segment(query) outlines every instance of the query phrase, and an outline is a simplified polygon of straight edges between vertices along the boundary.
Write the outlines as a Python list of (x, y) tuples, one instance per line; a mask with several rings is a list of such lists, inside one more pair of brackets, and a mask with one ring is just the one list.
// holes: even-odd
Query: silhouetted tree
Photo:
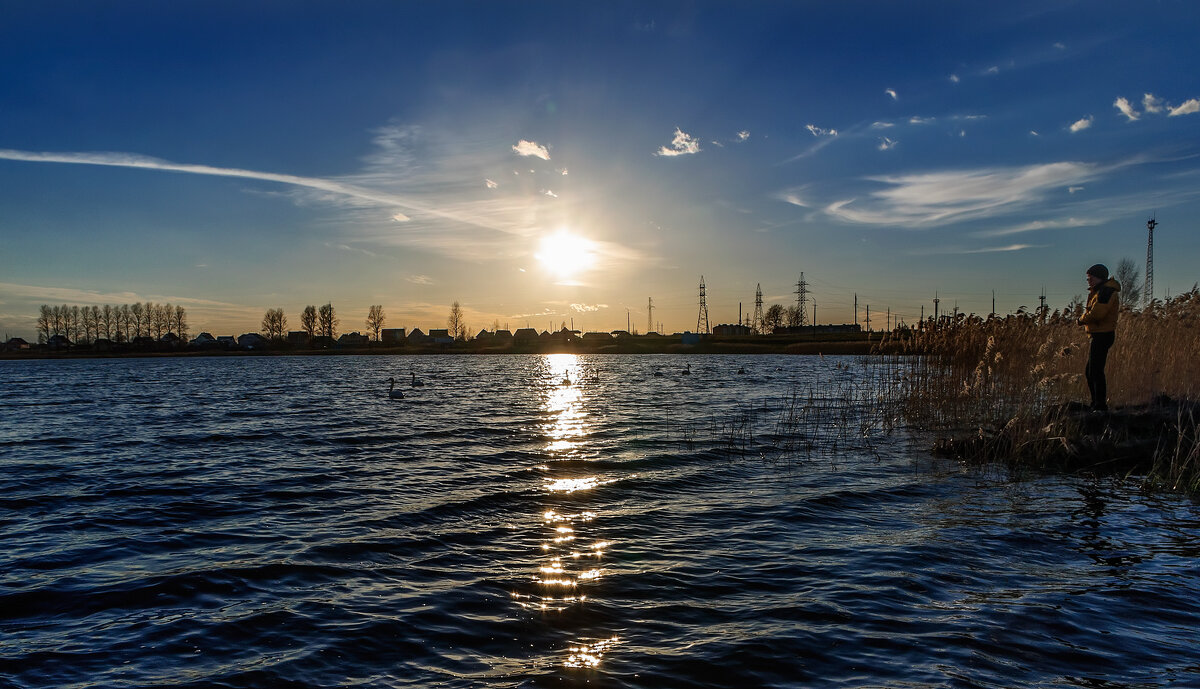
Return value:
[(318, 333), (322, 336), (332, 338), (336, 338), (337, 327), (339, 322), (336, 316), (334, 308), (330, 302), (318, 309)]
[(37, 322), (38, 343), (43, 344), (47, 343), (51, 335), (53, 316), (51, 307), (47, 305), (41, 305)]
[(373, 334), (376, 341), (380, 340), (380, 331), (383, 327), (385, 322), (385, 315), (381, 305), (371, 305), (365, 322), (367, 327)]
[(790, 327), (796, 327), (801, 325), (802, 319), (802, 311), (798, 305), (793, 305), (785, 308), (785, 316), (786, 324)]
[(1119, 262), (1113, 275), (1120, 285), (1120, 302), (1121, 306), (1132, 308), (1141, 302), (1142, 295), (1141, 291), (1142, 287), (1138, 282), (1139, 272), (1134, 261), (1129, 258), (1122, 258)]
[(455, 339), (465, 339), (466, 328), (460, 303), (457, 300), (453, 302), (447, 323), (449, 335)]
[(188, 341), (188, 327), (185, 307), (180, 305), (176, 305), (170, 314), (171, 318), (171, 327), (182, 342)]
[(303, 311), (301, 317), (301, 322), (302, 328), (307, 334), (310, 339), (315, 336), (318, 320), (317, 308), (313, 305), (307, 305)]
[(144, 329), (146, 324), (145, 315), (145, 306), (140, 302), (136, 302), (130, 308), (132, 319), (132, 324), (134, 328), (133, 333), (133, 338), (142, 337), (145, 333)]
[(262, 331), (265, 337), (274, 340), (283, 340), (287, 325), (287, 320), (282, 308), (267, 309), (262, 321)]
[(784, 307), (778, 304), (772, 304), (763, 315), (763, 325), (765, 332), (769, 334), (774, 332), (774, 330), (782, 325), (784, 321), (785, 313)]

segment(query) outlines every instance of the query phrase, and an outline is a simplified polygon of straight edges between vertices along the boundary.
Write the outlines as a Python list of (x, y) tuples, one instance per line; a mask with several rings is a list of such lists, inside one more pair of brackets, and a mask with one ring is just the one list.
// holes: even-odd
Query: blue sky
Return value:
[(344, 331), (361, 330), (368, 306), (383, 304), (390, 327), (444, 327), (451, 301), (461, 301), (472, 331), (493, 325), (546, 328), (567, 321), (585, 330), (647, 329), (647, 298), (654, 299), (654, 322), (670, 332), (696, 328), (698, 284), (704, 275), (712, 324), (751, 313), (758, 283), (767, 303), (790, 304), (802, 270), (821, 322), (852, 323), (870, 305), (874, 327), (890, 312), (912, 322), (938, 293), (943, 309), (990, 312), (1036, 306), (1042, 289), (1054, 308), (1085, 292), (1085, 267), (1131, 257), (1144, 272), (1147, 216), (1156, 214), (1155, 294), (1179, 293), (1200, 279), (1200, 242), (1194, 227), (1200, 204), (1200, 4), (1193, 2), (560, 2), (0, 2), (0, 333), (32, 337), (39, 304), (169, 302), (187, 307), (193, 332), (232, 334), (257, 330), (264, 310), (281, 306), (295, 329), (304, 305), (334, 303)]

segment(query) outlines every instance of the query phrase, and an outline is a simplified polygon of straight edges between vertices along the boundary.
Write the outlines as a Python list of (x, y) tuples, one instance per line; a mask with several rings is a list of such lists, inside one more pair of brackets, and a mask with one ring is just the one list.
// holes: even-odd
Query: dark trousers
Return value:
[(1107, 386), (1105, 368), (1108, 353), (1115, 340), (1115, 332), (1091, 333), (1088, 358), (1085, 369), (1085, 376), (1091, 397), (1091, 408), (1098, 410), (1107, 410)]

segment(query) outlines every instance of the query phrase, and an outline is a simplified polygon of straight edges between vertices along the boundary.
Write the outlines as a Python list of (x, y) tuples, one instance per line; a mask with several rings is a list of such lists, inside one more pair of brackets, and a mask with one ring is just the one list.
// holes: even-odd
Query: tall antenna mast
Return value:
[(653, 310), (654, 308), (653, 304), (652, 297), (648, 297), (648, 307), (647, 330), (647, 334), (651, 332), (656, 332), (654, 327), (653, 314)]
[(1147, 306), (1152, 302), (1153, 298), (1153, 232), (1157, 224), (1155, 217), (1152, 213), (1152, 217), (1147, 222), (1148, 235), (1146, 267), (1144, 291), (1144, 301)]
[(703, 276), (702, 275), (699, 287), (699, 308), (697, 326), (697, 332), (706, 334), (710, 332), (710, 327), (708, 311), (706, 300), (706, 289)]
[(762, 334), (764, 327), (763, 322), (764, 318), (763, 309), (763, 299), (760, 282), (756, 288), (755, 307), (752, 319), (752, 329), (755, 334)]
[(807, 325), (807, 284), (804, 277), (804, 273), (801, 272), (796, 291), (797, 297), (798, 319), (797, 325), (802, 326)]

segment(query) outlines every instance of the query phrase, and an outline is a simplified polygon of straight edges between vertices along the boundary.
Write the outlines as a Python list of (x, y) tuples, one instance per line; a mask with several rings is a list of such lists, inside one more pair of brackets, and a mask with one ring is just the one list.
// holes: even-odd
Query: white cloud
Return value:
[(1066, 46), (1061, 42), (1054, 42), (1053, 47), (1059, 50), (1065, 50)]
[(737, 141), (742, 142), (747, 140), (750, 136), (750, 132), (746, 130), (742, 130), (737, 133), (736, 137)]
[(571, 303), (569, 306), (572, 311), (583, 313), (596, 312), (608, 308), (608, 304), (593, 304)]
[(881, 121), (876, 121), (869, 126), (873, 129), (885, 129), (895, 127), (894, 123)]
[(964, 255), (1018, 251), (1033, 248), (1042, 248), (1046, 245), (1016, 244), (1003, 246), (971, 249), (965, 248), (936, 248), (924, 251), (920, 251), (908, 252), (912, 255)]
[(975, 232), (972, 236), (981, 237), (997, 237), (1043, 230), (1069, 228), (1088, 227), (1100, 224), (1095, 220), (1070, 217), (1065, 219), (1042, 221), (1033, 221), (1019, 225), (1000, 229)]
[(520, 140), (516, 145), (512, 146), (512, 150), (519, 155), (528, 157), (530, 156), (549, 161), (550, 155), (547, 148), (534, 142), (524, 140)]
[(913, 226), (937, 225), (1003, 215), (1028, 206), (1040, 200), (1053, 190), (1093, 179), (1098, 173), (1092, 165), (1074, 162), (1062, 162), (1021, 167), (987, 168), (868, 178), (868, 180), (885, 185), (884, 189), (870, 193), (866, 199), (845, 199), (827, 205), (824, 209), (826, 213), (846, 221), (863, 224)]
[[(344, 183), (334, 180), (255, 171), (235, 168), (223, 168), (204, 165), (175, 163), (150, 157), (124, 153), (63, 153), (31, 152), (6, 149), (0, 149), (0, 159), (34, 162), (60, 163), (147, 169), (205, 175), (252, 179), (280, 183), (322, 191), (340, 197), (373, 204), (423, 210), (419, 204), (399, 196), (376, 190)], [(393, 215), (406, 218), (401, 212)]]
[(552, 198), (558, 198), (557, 194), (552, 191), (553, 190), (546, 190), (542, 190), (541, 193), (546, 196)]
[(1157, 113), (1163, 111), (1163, 101), (1149, 92), (1143, 95), (1143, 107), (1146, 112), (1151, 113)]
[(562, 168), (564, 169), (559, 170), (560, 174), (563, 176), (568, 176), (570, 171), (566, 168)]
[(787, 203), (801, 207), (808, 207), (811, 205), (807, 202), (799, 195), (798, 190), (792, 190), (794, 191), (783, 192), (776, 197)]
[(960, 79), (957, 74), (952, 74), (947, 78), (953, 83), (959, 83)]
[(878, 146), (878, 150), (884, 151), (889, 150), (893, 148), (897, 145), (897, 142), (891, 139), (886, 137), (882, 137)]
[(1041, 135), (1035, 130), (1030, 130), (1029, 134), (1036, 137)]
[(1068, 189), (1068, 193), (1073, 194), (1086, 188), (1082, 186), (1069, 186)]
[(909, 123), (915, 125), (919, 125), (930, 124), (935, 122), (936, 118), (932, 117), (923, 117), (915, 115), (909, 118)]
[(1176, 107), (1169, 110), (1168, 116), (1172, 117), (1181, 115), (1192, 114), (1200, 112), (1200, 100), (1193, 98)]
[(897, 93), (894, 89), (889, 88), (885, 89), (885, 93), (891, 97), (894, 101), (899, 99)]
[(435, 283), (432, 277), (425, 275), (417, 274), (419, 275), (411, 275), (404, 278), (409, 283), (420, 285), (431, 285)]
[(1135, 121), (1139, 119), (1140, 115), (1126, 98), (1122, 97), (1118, 97), (1113, 104), (1120, 112), (1128, 118), (1128, 121)]
[(1093, 117), (1090, 115), (1076, 121), (1070, 125), (1069, 130), (1074, 133), (1087, 129), (1093, 124)]
[(701, 149), (697, 139), (684, 132), (680, 128), (676, 128), (670, 147), (662, 146), (654, 155), (671, 157), (698, 153)]
[(494, 189), (498, 188), (499, 184), (491, 179), (485, 179), (486, 186), (490, 189)]
[(836, 129), (825, 129), (811, 124), (806, 125), (806, 129), (816, 137), (825, 136), (837, 136), (838, 133)]
[(985, 70), (985, 74), (992, 75), (998, 74), (1000, 70), (998, 66), (993, 66)]

